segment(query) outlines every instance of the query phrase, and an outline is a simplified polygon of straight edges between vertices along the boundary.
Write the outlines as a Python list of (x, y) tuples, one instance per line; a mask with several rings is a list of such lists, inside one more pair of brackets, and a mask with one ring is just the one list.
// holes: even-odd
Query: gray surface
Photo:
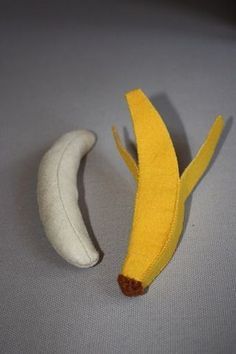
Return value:
[[(236, 70), (236, 26), (221, 17), (202, 14), (200, 10), (156, 6), (154, 2), (125, 2), (107, 3), (90, 1), (86, 7), (68, 5), (36, 8), (22, 7), (7, 9), (3, 6), (0, 24), (0, 98), (1, 142), (0, 153), (1, 199), (0, 220), (1, 224), (0, 285), (1, 314), (0, 353), (8, 353), (188, 353), (233, 353), (236, 349), (235, 299), (236, 163), (236, 127), (231, 117), (235, 116)], [(125, 253), (131, 220), (135, 185), (115, 150), (110, 131), (113, 122), (122, 130), (126, 126), (132, 140), (132, 132), (127, 108), (123, 97), (124, 91), (140, 86), (152, 99), (166, 120), (173, 135), (183, 169), (202, 142), (216, 114), (221, 113), (226, 117), (227, 127), (215, 160), (207, 174), (195, 191), (188, 205), (186, 229), (180, 245), (172, 261), (153, 284), (146, 296), (133, 299), (125, 298), (119, 291), (116, 280)], [(36, 176), (41, 156), (59, 135), (76, 128), (87, 128), (97, 132), (98, 140), (95, 148), (88, 156), (80, 185), (83, 209), (87, 208), (92, 229), (105, 255), (101, 264), (91, 270), (79, 270), (65, 263), (53, 250), (46, 239), (38, 216), (36, 200)]]

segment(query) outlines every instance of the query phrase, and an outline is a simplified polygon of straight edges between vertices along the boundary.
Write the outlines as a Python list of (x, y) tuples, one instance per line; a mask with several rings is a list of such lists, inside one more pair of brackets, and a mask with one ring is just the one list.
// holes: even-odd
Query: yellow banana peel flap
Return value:
[(223, 129), (224, 123), (222, 116), (218, 116), (212, 126), (205, 141), (197, 154), (180, 177), (179, 173), (178, 164), (174, 147), (168, 131), (160, 115), (142, 91), (138, 89), (127, 93), (126, 97), (130, 111), (137, 144), (138, 166), (133, 158), (122, 144), (116, 129), (112, 129), (114, 138), (118, 151), (137, 182), (137, 188), (132, 226), (127, 254), (122, 269), (121, 273), (118, 277), (118, 282), (123, 293), (128, 296), (135, 296), (144, 294), (147, 288), (172, 258), (176, 248), (182, 231), (184, 216), (184, 207), (185, 201), (204, 173), (211, 159)]

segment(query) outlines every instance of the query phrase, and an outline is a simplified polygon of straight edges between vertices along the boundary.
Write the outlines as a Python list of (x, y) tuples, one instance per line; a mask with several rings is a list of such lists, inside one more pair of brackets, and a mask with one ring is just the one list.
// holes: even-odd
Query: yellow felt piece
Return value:
[(113, 136), (118, 150), (121, 156), (129, 169), (131, 173), (137, 182), (138, 176), (138, 168), (136, 163), (132, 156), (129, 153), (122, 144), (118, 133), (115, 127), (113, 125), (112, 130)]
[(196, 156), (182, 174), (181, 179), (181, 191), (182, 189), (184, 199), (186, 199), (192, 191), (198, 182), (201, 178), (208, 166), (213, 154), (219, 139), (224, 126), (224, 121), (222, 116), (218, 116), (212, 126), (205, 141), (199, 150)]
[(141, 295), (143, 289), (150, 285), (153, 280), (169, 262), (173, 255), (177, 246), (183, 226), (184, 214), (184, 201), (204, 172), (214, 151), (223, 126), (223, 118), (217, 118), (205, 142), (194, 160), (189, 166), (180, 179), (176, 154), (167, 129), (160, 115), (142, 91), (139, 89), (129, 92), (126, 96), (132, 119), (136, 139), (139, 165), (135, 167), (138, 175), (132, 172), (133, 165), (121, 143), (116, 131), (113, 132), (117, 147), (132, 173), (138, 179), (132, 227), (127, 254), (118, 280), (122, 290), (128, 296)]
[[(172, 142), (166, 127), (158, 112), (154, 108), (151, 103), (141, 90), (135, 90), (126, 95), (131, 115), (136, 138), (139, 166), (139, 175), (131, 236), (127, 255), (122, 272), (125, 276), (134, 278), (143, 282), (146, 274), (151, 272), (151, 277), (155, 275), (155, 263), (158, 256), (164, 247), (172, 225), (175, 213), (176, 205), (176, 198), (179, 186), (179, 174), (177, 160)], [(149, 282), (148, 278), (145, 283)]]

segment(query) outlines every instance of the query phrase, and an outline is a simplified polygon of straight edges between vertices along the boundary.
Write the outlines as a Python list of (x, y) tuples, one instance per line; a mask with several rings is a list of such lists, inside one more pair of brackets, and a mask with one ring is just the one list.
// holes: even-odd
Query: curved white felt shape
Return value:
[(85, 130), (76, 130), (68, 133), (59, 138), (42, 158), (39, 168), (38, 176), (37, 195), (40, 216), (47, 236), (49, 240), (57, 252), (68, 262), (78, 267), (87, 268), (96, 264), (99, 259), (99, 254), (93, 245), (91, 241), (84, 223), (78, 204), (77, 174), (81, 158), (91, 149), (95, 142), (95, 137), (93, 133)]

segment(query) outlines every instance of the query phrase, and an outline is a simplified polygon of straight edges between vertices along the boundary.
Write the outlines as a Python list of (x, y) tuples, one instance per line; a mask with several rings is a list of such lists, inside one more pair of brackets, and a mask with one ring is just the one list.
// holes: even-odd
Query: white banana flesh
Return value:
[(76, 130), (68, 133), (59, 138), (42, 158), (39, 168), (38, 176), (37, 195), (40, 217), (44, 227), (46, 235), (58, 254), (62, 256), (65, 260), (75, 266), (83, 268), (88, 268), (93, 266), (99, 261), (99, 255), (90, 238), (83, 220), (78, 204), (77, 175), (81, 159), (91, 149), (95, 142), (95, 137), (92, 132), (84, 130)]

